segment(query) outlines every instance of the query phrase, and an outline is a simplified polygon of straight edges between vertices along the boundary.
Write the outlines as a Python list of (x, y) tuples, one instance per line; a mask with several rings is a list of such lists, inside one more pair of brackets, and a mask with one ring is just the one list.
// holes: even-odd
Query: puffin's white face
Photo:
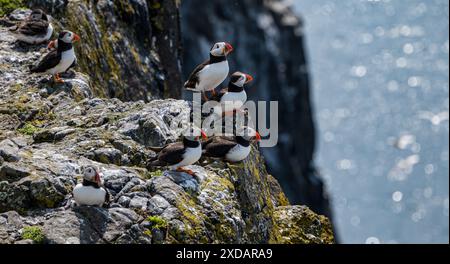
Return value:
[(257, 131), (250, 127), (244, 126), (246, 127), (243, 127), (239, 130), (238, 131), (237, 135), (240, 136), (241, 136), (248, 141), (252, 141), (253, 140), (257, 141), (261, 140), (261, 137)]
[(85, 179), (92, 182), (97, 182), (98, 179), (96, 178), (99, 178), (99, 175), (94, 167), (88, 166), (90, 167), (86, 167), (84, 171), (84, 179)]
[(235, 82), (232, 83), (234, 84), (240, 87), (241, 87), (245, 84), (246, 78), (244, 74), (240, 73), (239, 73), (237, 77), (236, 75), (237, 79)]
[(61, 33), (62, 35), (59, 36), (59, 40), (64, 41), (66, 43), (72, 43), (78, 41), (80, 39), (78, 35), (70, 31), (66, 31)]
[(210, 52), (211, 55), (219, 57), (220, 56), (225, 56), (229, 54), (233, 49), (233, 48), (230, 44), (223, 42), (219, 42), (215, 44), (214, 45), (211, 49)]
[(190, 141), (198, 141), (200, 137), (200, 135), (203, 139), (207, 139), (205, 132), (199, 128), (190, 126), (190, 127), (187, 128), (183, 134), (184, 137)]
[(231, 81), (235, 86), (243, 87), (245, 83), (246, 84), (252, 81), (253, 79), (253, 77), (247, 74), (245, 74), (241, 72), (235, 72), (231, 77)]

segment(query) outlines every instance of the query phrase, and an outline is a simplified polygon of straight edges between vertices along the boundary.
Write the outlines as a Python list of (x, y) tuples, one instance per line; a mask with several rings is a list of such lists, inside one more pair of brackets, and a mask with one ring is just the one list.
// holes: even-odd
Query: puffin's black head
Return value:
[(219, 42), (214, 44), (210, 51), (210, 54), (217, 57), (226, 56), (233, 51), (233, 46), (232, 48), (231, 44), (224, 42)]
[(30, 19), (35, 20), (43, 20), (48, 21), (48, 17), (47, 16), (44, 12), (44, 11), (40, 9), (37, 9), (33, 10), (29, 17)]
[(186, 147), (197, 147), (200, 143), (199, 138), (200, 140), (200, 135), (205, 141), (207, 138), (207, 136), (205, 132), (199, 128), (190, 126), (184, 131), (183, 136), (183, 141)]
[(61, 32), (60, 32), (58, 37), (58, 41), (62, 41), (68, 44), (71, 43), (73, 43), (80, 40), (80, 37), (76, 34), (70, 31), (66, 30), (65, 30)]
[(253, 81), (253, 77), (251, 75), (240, 72), (236, 72), (232, 74), (230, 78), (230, 83), (234, 84), (235, 86), (242, 87), (246, 84), (252, 81)]

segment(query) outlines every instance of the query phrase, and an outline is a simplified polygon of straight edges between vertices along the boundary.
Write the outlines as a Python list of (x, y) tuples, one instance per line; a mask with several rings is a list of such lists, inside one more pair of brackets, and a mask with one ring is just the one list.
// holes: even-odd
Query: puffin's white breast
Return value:
[(199, 82), (196, 88), (199, 90), (209, 91), (214, 89), (224, 81), (228, 75), (229, 71), (229, 66), (227, 60), (224, 61), (207, 65), (198, 73), (199, 77)]
[(49, 73), (52, 74), (62, 73), (64, 72), (72, 65), (76, 58), (73, 46), (71, 49), (66, 51), (62, 52), (61, 56), (61, 60), (58, 65), (46, 71)]
[(186, 150), (184, 154), (183, 155), (183, 160), (179, 163), (175, 165), (171, 166), (171, 169), (176, 169), (180, 167), (191, 165), (198, 161), (201, 158), (202, 152), (201, 144), (199, 144), (199, 146), (195, 148), (186, 148)]
[[(223, 108), (228, 104), (233, 107), (233, 109), (237, 109), (241, 108), (243, 104), (247, 101), (247, 95), (244, 89), (243, 91), (239, 92), (228, 92), (223, 95), (221, 99), (221, 103)], [(232, 109), (228, 109), (231, 110), (233, 110)]]
[(81, 183), (77, 185), (76, 186), (73, 191), (73, 195), (74, 199), (78, 205), (95, 205), (102, 206), (105, 201), (106, 193), (106, 191), (102, 188), (95, 188), (91, 186), (83, 186)]
[(238, 144), (230, 150), (226, 155), (225, 158), (229, 161), (234, 162), (238, 162), (243, 160), (249, 155), (251, 148), (250, 146), (245, 147)]

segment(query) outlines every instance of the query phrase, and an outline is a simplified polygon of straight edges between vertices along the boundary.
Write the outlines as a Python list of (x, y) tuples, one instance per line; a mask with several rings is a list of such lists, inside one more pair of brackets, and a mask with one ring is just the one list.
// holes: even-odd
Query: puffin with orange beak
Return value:
[[(55, 40), (52, 40), (48, 43), (47, 48), (50, 51), (57, 50), (58, 46), (58, 39), (53, 39)], [(71, 66), (66, 70), (66, 72), (70, 69), (76, 66), (77, 64), (77, 58), (75, 55), (75, 59)]]
[(229, 43), (223, 42), (219, 42), (214, 44), (210, 51), (210, 59), (199, 65), (198, 65), (190, 75), (184, 86), (188, 90), (198, 92), (202, 92), (204, 100), (208, 100), (205, 94), (206, 91), (211, 91), (215, 94), (214, 89), (218, 86), (225, 80), (229, 73), (229, 65), (227, 59), (227, 55), (233, 51), (233, 47)]
[(89, 166), (84, 169), (83, 182), (76, 185), (76, 186), (73, 190), (73, 195), (75, 202), (79, 205), (94, 205), (101, 206), (109, 202), (109, 192), (104, 188), (99, 174), (96, 168)]
[(239, 110), (244, 104), (247, 100), (247, 95), (244, 86), (254, 80), (251, 75), (240, 72), (236, 72), (231, 75), (230, 81), (228, 87), (221, 90), (217, 95), (212, 98), (219, 102), (221, 106), (223, 112), (225, 109), (225, 114), (231, 112), (231, 113), (235, 110)]
[(195, 174), (193, 171), (183, 168), (185, 166), (191, 165), (198, 161), (201, 157), (202, 153), (202, 145), (200, 141), (200, 135), (205, 141), (207, 138), (205, 132), (199, 129), (200, 128), (190, 127), (185, 131), (182, 142), (178, 142), (172, 143), (162, 148), (154, 147), (149, 148), (159, 153), (156, 156), (148, 161), (148, 166), (149, 168), (157, 166), (168, 166), (172, 170), (176, 170), (180, 172), (185, 172), (189, 174), (194, 176)]
[(203, 149), (204, 147), (203, 155), (213, 158), (220, 158), (230, 162), (239, 162), (245, 159), (249, 154), (251, 150), (251, 143), (260, 141), (261, 137), (259, 133), (250, 127), (244, 127), (239, 129), (234, 139), (227, 137), (221, 136), (215, 137), (203, 143)]
[(70, 31), (64, 31), (60, 32), (57, 42), (57, 48), (51, 51), (40, 60), (38, 64), (30, 67), (30, 71), (33, 73), (45, 73), (52, 74), (56, 82), (60, 83), (64, 82), (59, 75), (64, 72), (72, 66), (76, 59), (75, 52), (72, 44), (80, 40), (80, 37), (76, 34)]

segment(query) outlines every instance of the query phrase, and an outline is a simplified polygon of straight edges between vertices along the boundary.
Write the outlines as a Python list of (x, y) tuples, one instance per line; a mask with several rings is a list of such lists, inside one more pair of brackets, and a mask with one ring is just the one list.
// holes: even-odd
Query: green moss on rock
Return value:
[(25, 7), (23, 1), (21, 0), (0, 0), (0, 17), (6, 15), (10, 13), (16, 9)]
[(147, 220), (150, 224), (151, 222), (151, 228), (154, 229), (166, 229), (168, 226), (168, 224), (166, 220), (158, 216), (150, 216), (146, 218), (146, 222)]
[(40, 244), (44, 243), (44, 242), (46, 238), (43, 232), (41, 227), (37, 226), (28, 226), (23, 228), (22, 235), (21, 234), (22, 239), (30, 239), (36, 243)]
[(23, 127), (17, 130), (18, 132), (22, 134), (31, 136), (35, 134), (35, 133), (39, 131), (39, 129), (34, 126), (34, 125), (30, 123), (26, 123)]

